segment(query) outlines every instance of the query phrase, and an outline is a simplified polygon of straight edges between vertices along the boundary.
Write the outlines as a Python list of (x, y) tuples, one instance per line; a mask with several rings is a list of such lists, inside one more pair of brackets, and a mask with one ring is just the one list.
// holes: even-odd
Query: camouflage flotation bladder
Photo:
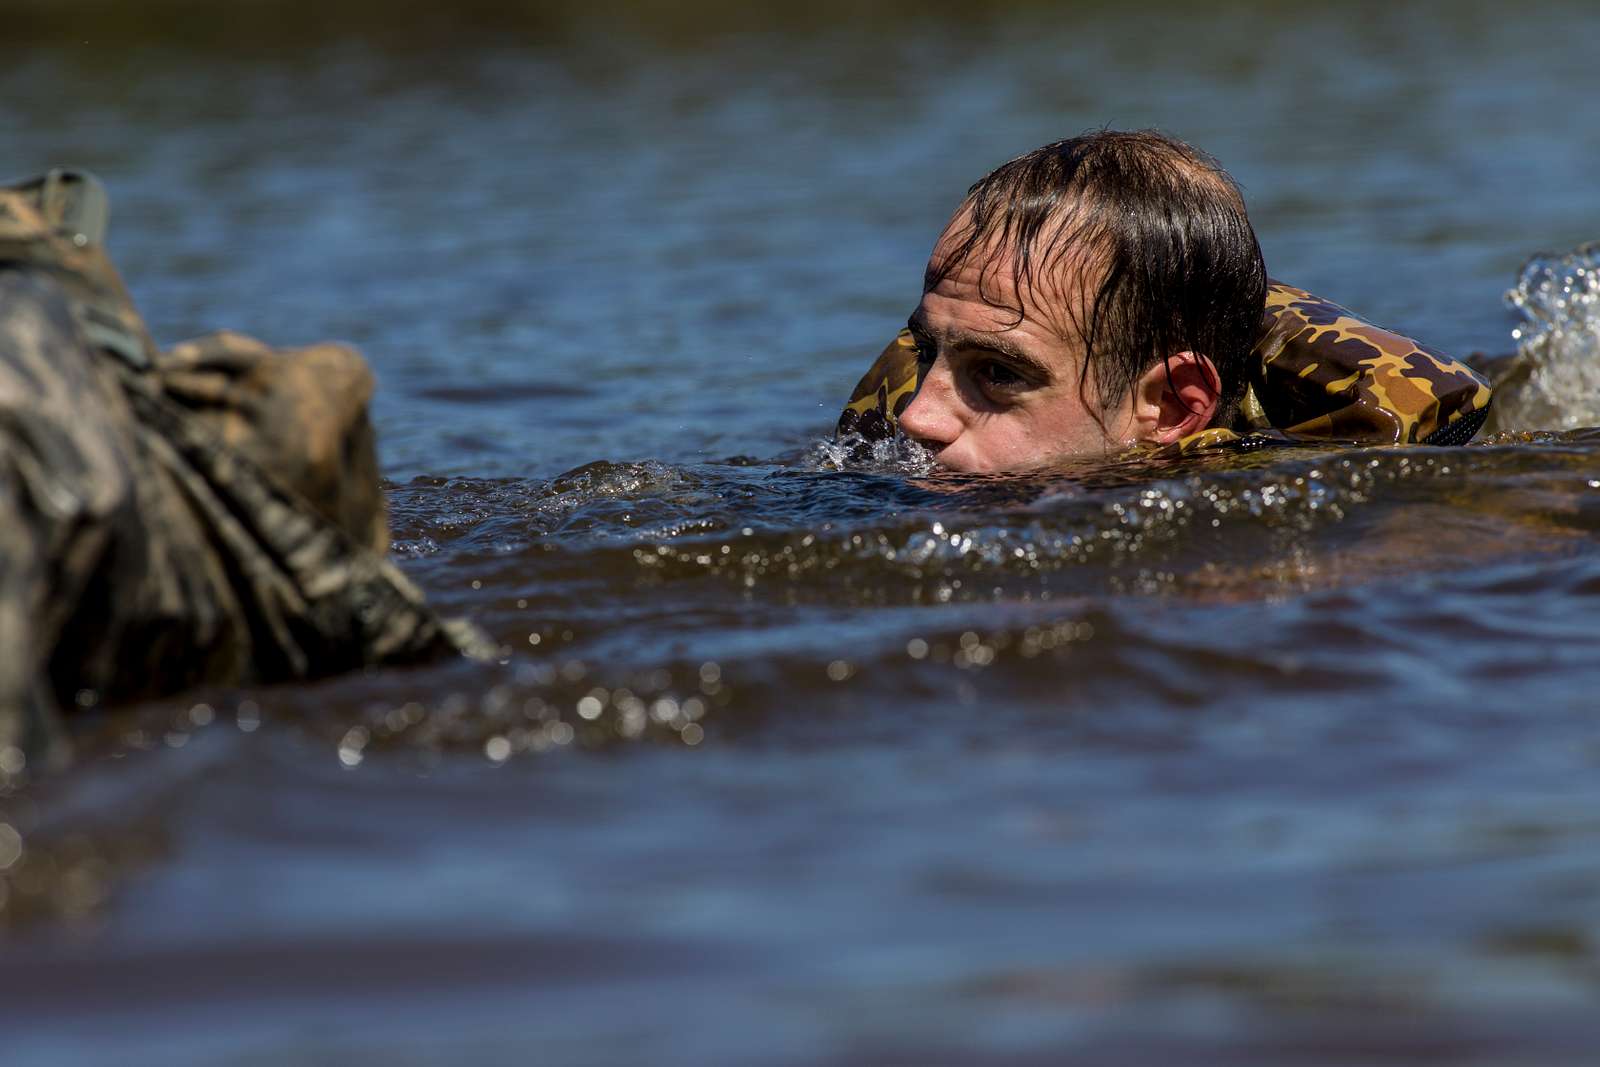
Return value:
[(199, 684), (233, 685), (291, 680), (463, 651), (481, 656), (492, 649), (473, 628), (440, 619), (384, 553), (387, 532), (367, 410), (372, 375), (357, 353), (333, 344), (283, 352), (235, 334), (215, 334), (164, 352), (155, 346), (101, 244), (108, 210), (100, 184), (86, 174), (56, 170), (42, 179), (0, 189), (0, 649), (0, 756), (57, 752), (61, 735), (58, 708), (156, 697)]
[(130, 366), (142, 369), (152, 366), (158, 351), (103, 245), (109, 221), (109, 201), (101, 182), (86, 171), (58, 168), (30, 180), (0, 187), (0, 265), (26, 268), (46, 278), (62, 290), (83, 333), (93, 346), (116, 355)]
[[(1366, 322), (1348, 310), (1296, 288), (1275, 282), (1269, 286), (1261, 333), (1254, 350), (1248, 389), (1236, 418), (1229, 425), (1198, 431), (1172, 446), (1181, 451), (1228, 447), (1267, 436), (1283, 439), (1365, 444), (1464, 444), (1479, 430), (1488, 414), (1491, 392), (1488, 382), (1466, 366), (1436, 350)], [(920, 385), (916, 345), (905, 329), (887, 347), (857, 385), (839, 421), (837, 432), (878, 440), (892, 435)]]

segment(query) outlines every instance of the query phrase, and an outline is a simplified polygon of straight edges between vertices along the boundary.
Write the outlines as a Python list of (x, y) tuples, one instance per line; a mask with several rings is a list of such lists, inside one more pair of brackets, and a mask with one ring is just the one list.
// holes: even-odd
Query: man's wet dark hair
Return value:
[(1268, 282), (1262, 256), (1237, 185), (1212, 157), (1161, 132), (1099, 130), (1044, 146), (1006, 163), (972, 185), (955, 217), (953, 250), (928, 266), (925, 291), (980, 256), (979, 293), (990, 304), (1011, 310), (1020, 324), (1024, 309), (992, 300), (985, 291), (996, 270), (1010, 262), (1018, 298), (1036, 301), (1041, 276), (1053, 271), (1062, 290), (1061, 274), (1104, 272), (1086, 307), (1061, 309), (1085, 346), (1084, 376), (1093, 373), (1103, 404), (1123, 399), (1147, 370), (1177, 352), (1192, 351), (1210, 357), (1223, 384), (1214, 425), (1230, 421), (1247, 386), (1247, 361), (1261, 326)]

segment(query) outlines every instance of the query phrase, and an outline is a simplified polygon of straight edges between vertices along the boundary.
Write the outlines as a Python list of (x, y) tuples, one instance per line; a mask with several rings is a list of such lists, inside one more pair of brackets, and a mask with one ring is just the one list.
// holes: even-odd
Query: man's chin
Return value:
[(932, 457), (932, 464), (936, 472), (970, 475), (986, 475), (1018, 473), (1036, 469), (1038, 465), (993, 463), (982, 460), (975, 460), (968, 458), (948, 458), (940, 454)]
[(972, 463), (962, 458), (949, 456), (942, 452), (936, 454), (929, 452), (929, 459), (933, 473), (979, 474), (988, 472), (984, 466)]
[(967, 456), (948, 456), (943, 453), (932, 455), (930, 461), (933, 472), (969, 475), (1018, 476), (1047, 473), (1060, 470), (1072, 470), (1085, 466), (1103, 462), (1117, 454), (1110, 451), (1085, 450), (1081, 451), (1035, 456), (1009, 461)]
[(1046, 472), (1063, 466), (1070, 467), (1088, 461), (1102, 460), (1115, 453), (1110, 448), (1063, 448), (1046, 451), (996, 455), (959, 447), (960, 443), (936, 451), (919, 441), (903, 438), (928, 466), (930, 473), (937, 472), (970, 475), (1021, 475)]

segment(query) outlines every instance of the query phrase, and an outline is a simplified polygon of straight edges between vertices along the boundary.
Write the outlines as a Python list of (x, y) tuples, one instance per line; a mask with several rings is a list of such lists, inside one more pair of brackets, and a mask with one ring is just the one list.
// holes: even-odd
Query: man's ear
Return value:
[(1133, 391), (1135, 428), (1139, 441), (1146, 443), (1167, 444), (1210, 426), (1219, 406), (1221, 394), (1220, 376), (1211, 360), (1205, 356), (1187, 350), (1173, 355), (1141, 376)]

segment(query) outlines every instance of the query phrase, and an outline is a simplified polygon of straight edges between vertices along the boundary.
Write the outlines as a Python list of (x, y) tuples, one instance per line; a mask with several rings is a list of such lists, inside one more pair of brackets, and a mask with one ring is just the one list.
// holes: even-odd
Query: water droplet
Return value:
[(8, 823), (0, 823), (0, 871), (8, 869), (16, 863), (23, 853), (23, 839), (20, 833)]

